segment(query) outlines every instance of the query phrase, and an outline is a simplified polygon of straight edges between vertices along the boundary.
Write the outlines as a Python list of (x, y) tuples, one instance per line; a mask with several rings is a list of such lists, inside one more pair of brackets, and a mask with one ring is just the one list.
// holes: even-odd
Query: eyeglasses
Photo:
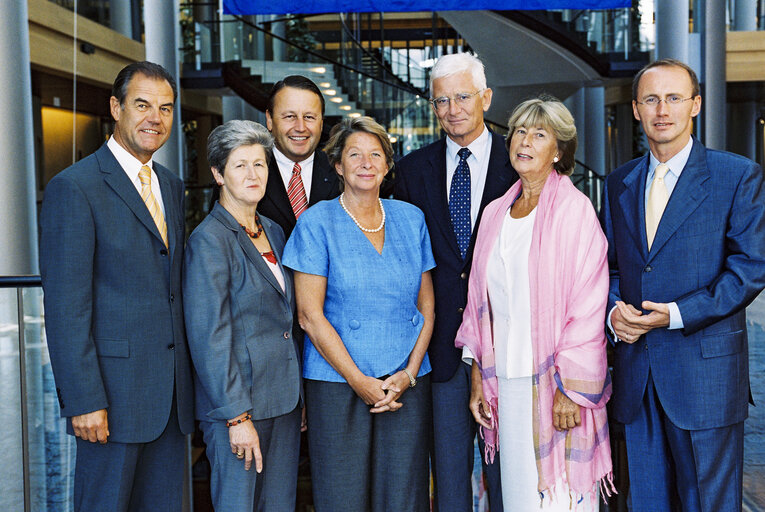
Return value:
[(655, 96), (651, 96), (644, 99), (644, 101), (637, 101), (635, 102), (642, 105), (646, 105), (650, 107), (654, 107), (658, 106), (661, 102), (665, 102), (668, 105), (678, 105), (686, 101), (694, 99), (694, 96), (687, 98), (683, 98), (678, 95), (671, 95), (664, 99), (659, 98)]
[(486, 89), (482, 89), (473, 93), (458, 93), (453, 97), (444, 96), (429, 100), (436, 111), (441, 112), (446, 111), (449, 107), (451, 101), (454, 101), (456, 105), (462, 107), (466, 106), (473, 97), (483, 92)]

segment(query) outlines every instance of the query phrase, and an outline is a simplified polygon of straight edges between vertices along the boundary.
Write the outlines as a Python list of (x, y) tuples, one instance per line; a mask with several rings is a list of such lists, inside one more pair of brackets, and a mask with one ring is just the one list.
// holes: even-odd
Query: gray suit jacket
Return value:
[(175, 391), (181, 430), (185, 433), (193, 432), (193, 393), (189, 355), (185, 340), (181, 294), (181, 273), (184, 233), (184, 193), (182, 181), (159, 164), (153, 164), (162, 192), (170, 248), (165, 246), (149, 213), (139, 194), (105, 143), (99, 150), (58, 174), (46, 187), (41, 216), (40, 260), (44, 294), (47, 339), (62, 416), (69, 417), (107, 408), (111, 442), (136, 443), (153, 441), (165, 430)]
[(237, 221), (217, 202), (212, 211), (190, 236), (186, 251), (183, 278), (183, 292), (187, 334), (195, 370), (196, 416), (201, 421), (225, 421), (249, 410), (256, 420), (275, 417), (292, 411), (299, 402), (302, 393), (298, 350), (292, 331), (295, 303), (292, 278), (290, 271), (281, 266), (281, 256), (285, 241), (281, 228), (266, 217), (260, 216), (264, 230), (285, 276), (286, 293), (282, 291), (275, 277)]

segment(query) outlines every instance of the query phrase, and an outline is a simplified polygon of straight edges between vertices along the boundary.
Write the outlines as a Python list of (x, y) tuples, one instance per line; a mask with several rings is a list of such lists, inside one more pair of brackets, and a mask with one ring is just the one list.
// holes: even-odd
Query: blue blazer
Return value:
[(472, 262), (473, 249), (482, 213), (487, 204), (504, 194), (519, 177), (510, 164), (503, 137), (491, 132), (492, 142), (487, 174), (479, 212), (465, 260), (461, 257), (454, 232), (452, 228), (447, 199), (446, 178), (446, 138), (441, 139), (402, 158), (396, 165), (396, 177), (394, 197), (415, 205), (423, 211), (429, 232), (436, 265), (432, 272), (435, 299), (435, 325), (428, 351), (433, 371), (431, 375), (434, 382), (448, 381), (454, 374), (461, 360), (461, 350), (455, 349), (454, 340), (461, 322), (467, 300), (468, 278)]
[(645, 191), (649, 159), (648, 155), (630, 162), (615, 170), (606, 180), (601, 221), (609, 243), (610, 289), (608, 312), (619, 299), (638, 308), (643, 300), (677, 303), (684, 325), (680, 330), (654, 329), (633, 344), (615, 343), (612, 408), (615, 419), (629, 424), (638, 410), (650, 370), (660, 402), (670, 420), (682, 429), (704, 429), (720, 427), (743, 421), (747, 416), (749, 391), (748, 354), (745, 308), (765, 286), (765, 194), (762, 169), (752, 161), (729, 153), (707, 149), (694, 138), (692, 150), (663, 214), (651, 250), (647, 249), (645, 222)]
[(58, 174), (47, 185), (41, 212), (40, 262), (43, 286), (47, 340), (62, 416), (69, 417), (107, 408), (111, 441), (126, 443), (150, 442), (159, 437), (167, 424), (175, 390), (180, 428), (185, 433), (193, 432), (193, 393), (190, 362), (184, 331), (181, 280), (184, 239), (184, 188), (181, 180), (159, 164), (154, 163), (164, 203), (169, 249), (165, 246), (149, 213), (139, 194), (105, 143), (99, 150)]
[(291, 272), (281, 266), (281, 256), (285, 243), (283, 232), (277, 224), (261, 215), (261, 223), (285, 277), (285, 293), (243, 229), (225, 208), (217, 202), (212, 211), (190, 236), (186, 250), (183, 278), (184, 305), (187, 333), (195, 370), (196, 416), (201, 421), (225, 421), (249, 410), (256, 421), (290, 413), (298, 405), (301, 395), (301, 383), (298, 349), (292, 331), (295, 302)]

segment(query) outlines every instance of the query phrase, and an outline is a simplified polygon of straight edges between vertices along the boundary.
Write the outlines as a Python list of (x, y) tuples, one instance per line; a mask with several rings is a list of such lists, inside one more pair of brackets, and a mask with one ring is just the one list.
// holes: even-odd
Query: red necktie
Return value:
[(293, 167), (292, 174), (288, 184), (288, 188), (287, 192), (292, 209), (295, 214), (296, 220), (307, 208), (308, 202), (305, 190), (301, 176), (301, 168), (298, 163), (295, 163)]

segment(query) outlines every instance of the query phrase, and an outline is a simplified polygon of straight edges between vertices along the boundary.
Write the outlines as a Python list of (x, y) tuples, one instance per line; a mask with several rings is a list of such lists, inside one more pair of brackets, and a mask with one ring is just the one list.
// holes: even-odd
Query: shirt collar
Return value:
[[(668, 166), (669, 170), (675, 177), (679, 177), (687, 162), (690, 156), (693, 144), (693, 137), (691, 137), (685, 147), (674, 156), (664, 163)], [(656, 168), (660, 162), (651, 152), (649, 162), (649, 177), (652, 177)]]
[[(275, 159), (277, 163), (280, 168), (287, 168), (291, 171), (294, 166), (295, 162), (285, 156), (275, 145), (273, 149), (273, 154)], [(304, 160), (296, 163), (300, 165), (301, 169), (312, 166), (315, 154), (314, 150), (309, 157)]]
[[(471, 153), (479, 162), (483, 160), (484, 156), (490, 152), (490, 141), (489, 132), (485, 125), (484, 125), (482, 133), (472, 142), (467, 147)], [(448, 160), (453, 162), (458, 159), (458, 152), (462, 147), (447, 136), (446, 138), (447, 150), (446, 154)]]
[(139, 172), (143, 165), (146, 165), (153, 170), (153, 160), (151, 159), (145, 164), (142, 163), (132, 155), (111, 136), (107, 142), (108, 147), (121, 167), (127, 174), (131, 181), (136, 182), (138, 179)]

